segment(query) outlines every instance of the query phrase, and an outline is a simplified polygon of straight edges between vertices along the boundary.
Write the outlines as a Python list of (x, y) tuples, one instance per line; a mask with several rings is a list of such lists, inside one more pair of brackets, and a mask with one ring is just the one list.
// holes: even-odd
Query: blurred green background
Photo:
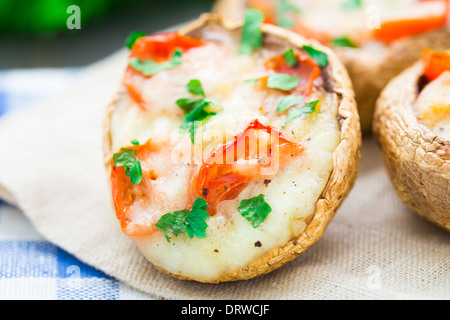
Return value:
[[(131, 31), (138, 30), (151, 34), (163, 29), (195, 19), (202, 13), (210, 11), (214, 0), (164, 0), (160, 1), (140, 0), (0, 0), (0, 69), (50, 67), (77, 67), (84, 66), (97, 61), (122, 48), (126, 38)], [(81, 29), (68, 29), (66, 23), (68, 18), (72, 16), (74, 12), (67, 12), (67, 8), (72, 5), (77, 5), (80, 9), (80, 23)]]

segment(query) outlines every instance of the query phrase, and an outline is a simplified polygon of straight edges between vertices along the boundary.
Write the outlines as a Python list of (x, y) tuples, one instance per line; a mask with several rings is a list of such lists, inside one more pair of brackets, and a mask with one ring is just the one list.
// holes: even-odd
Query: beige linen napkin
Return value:
[(17, 205), (45, 238), (82, 260), (123, 282), (156, 298), (175, 299), (450, 299), (450, 234), (415, 216), (396, 196), (383, 166), (379, 152), (373, 140), (369, 138), (364, 140), (359, 177), (353, 190), (319, 242), (297, 259), (271, 274), (249, 281), (211, 285), (176, 280), (156, 270), (121, 231), (110, 203), (110, 195), (103, 165), (102, 142), (103, 119), (106, 107), (119, 84), (126, 60), (126, 52), (122, 51), (86, 69), (70, 90), (38, 106), (5, 116), (0, 123), (0, 193), (3, 198)]

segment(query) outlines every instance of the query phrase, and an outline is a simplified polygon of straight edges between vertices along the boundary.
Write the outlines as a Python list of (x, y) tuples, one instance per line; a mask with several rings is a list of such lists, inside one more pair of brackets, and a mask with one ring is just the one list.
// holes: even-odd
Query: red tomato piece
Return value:
[[(137, 57), (140, 61), (151, 60), (160, 63), (166, 61), (171, 58), (171, 57), (178, 48), (184, 51), (203, 45), (203, 41), (182, 35), (176, 32), (168, 32), (155, 35), (141, 37), (136, 40), (131, 49), (129, 58)], [(140, 72), (135, 70), (128, 65), (124, 77), (123, 82), (131, 98), (142, 107), (145, 108), (145, 102), (142, 98), (141, 90), (136, 83), (136, 77), (144, 79), (146, 77)]]
[[(130, 182), (130, 178), (125, 173), (125, 167), (115, 167), (113, 158), (111, 161), (111, 178), (110, 176), (113, 203), (115, 208), (117, 218), (120, 222), (122, 230), (128, 235), (133, 236), (148, 234), (148, 230), (137, 230), (136, 227), (132, 234), (126, 229), (130, 221), (127, 217), (128, 211), (132, 208), (136, 201), (146, 201), (146, 196), (150, 181), (144, 176), (140, 184), (134, 185)], [(136, 150), (135, 158), (139, 157), (140, 160), (146, 159), (151, 149), (150, 139), (146, 144), (126, 147), (125, 149)]]
[(450, 71), (450, 54), (446, 52), (434, 51), (429, 49), (423, 50), (422, 59), (424, 67), (424, 73), (427, 80), (432, 81), (439, 77), (442, 73), (446, 71)]
[(285, 162), (301, 153), (303, 149), (301, 145), (292, 141), (283, 133), (273, 127), (262, 124), (257, 120), (253, 120), (241, 135), (235, 136), (233, 140), (216, 148), (203, 162), (194, 183), (194, 190), (207, 201), (210, 208), (208, 211), (213, 216), (216, 212), (216, 207), (219, 202), (235, 198), (248, 184), (251, 180), (257, 180), (264, 176), (269, 176), (275, 173), (279, 165)]
[[(410, 36), (416, 35), (440, 28), (446, 25), (448, 18), (449, 4), (447, 0), (446, 1), (446, 8), (442, 14), (438, 16), (430, 16), (419, 18), (389, 21), (382, 24), (380, 29), (373, 29), (373, 36), (376, 40), (387, 43), (401, 39)], [(425, 0), (428, 1), (439, 1), (437, 0)]]
[(291, 92), (304, 96), (308, 96), (312, 93), (316, 80), (320, 79), (321, 73), (320, 66), (305, 52), (296, 50), (294, 51), (298, 61), (297, 65), (293, 67), (287, 64), (282, 55), (278, 55), (273, 57), (269, 59), (265, 62), (265, 67), (270, 70), (272, 70), (276, 73), (288, 74), (292, 76), (300, 77), (300, 82), (298, 86)]

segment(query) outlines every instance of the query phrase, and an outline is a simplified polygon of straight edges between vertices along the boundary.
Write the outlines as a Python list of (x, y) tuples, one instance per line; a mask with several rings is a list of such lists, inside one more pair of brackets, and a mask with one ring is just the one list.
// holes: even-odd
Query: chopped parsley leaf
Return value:
[(282, 90), (287, 91), (292, 90), (296, 88), (300, 82), (300, 77), (297, 77), (286, 74), (278, 73), (274, 73), (276, 74), (271, 74), (268, 78), (267, 85), (269, 88), (273, 88)]
[(340, 47), (349, 47), (354, 48), (357, 46), (347, 37), (339, 37), (341, 38), (337, 38), (333, 39), (332, 44), (333, 46)]
[(202, 122), (208, 119), (208, 118), (217, 114), (217, 108), (210, 107), (211, 104), (216, 106), (220, 106), (218, 102), (212, 99), (206, 98), (204, 92), (203, 87), (200, 81), (196, 79), (192, 79), (186, 86), (187, 91), (193, 94), (202, 97), (198, 99), (193, 99), (187, 98), (179, 99), (175, 102), (180, 108), (187, 112), (183, 117), (182, 123), (180, 127), (182, 132), (189, 132), (192, 143), (196, 142), (195, 141), (195, 134), (197, 129)]
[(314, 61), (315, 60), (320, 67), (325, 67), (328, 63), (328, 55), (325, 53), (314, 48), (310, 46), (304, 45), (303, 48), (311, 57)]
[(302, 107), (300, 108), (295, 108), (290, 111), (287, 117), (286, 123), (288, 123), (304, 114), (309, 114), (315, 112), (317, 112), (316, 107), (319, 102), (319, 100), (315, 100), (308, 103)]
[(211, 103), (210, 101), (202, 100), (202, 102), (198, 105), (191, 111), (183, 116), (182, 124), (180, 128), (182, 132), (189, 132), (192, 143), (196, 142), (195, 141), (195, 135), (198, 128), (201, 123), (206, 120), (210, 117), (216, 115), (218, 112), (212, 111), (208, 108)]
[(205, 211), (208, 209), (207, 202), (201, 198), (197, 198), (194, 202), (191, 210), (186, 209), (165, 214), (161, 217), (155, 225), (158, 229), (162, 231), (167, 241), (170, 242), (169, 232), (176, 236), (185, 233), (191, 238), (195, 237), (200, 238), (204, 238), (206, 235), (206, 230), (208, 226), (205, 220), (209, 219), (210, 215)]
[(344, 0), (344, 2), (342, 4), (342, 8), (347, 9), (354, 9), (361, 8), (363, 0)]
[(181, 58), (182, 51), (176, 50), (172, 57), (172, 60), (166, 62), (158, 63), (151, 60), (142, 61), (136, 57), (129, 59), (129, 65), (134, 69), (141, 72), (145, 76), (150, 76), (164, 70), (174, 68), (182, 63)]
[(189, 81), (189, 82), (186, 86), (187, 91), (195, 95), (199, 95), (200, 96), (205, 97), (205, 95), (201, 82), (197, 79), (193, 79)]
[(204, 99), (195, 99), (183, 98), (177, 100), (176, 103), (180, 108), (187, 112), (190, 112), (201, 104), (203, 103)]
[(135, 155), (137, 150), (133, 150), (125, 148), (121, 148), (120, 153), (113, 154), (114, 167), (120, 167), (125, 166), (125, 174), (130, 177), (130, 182), (134, 185), (139, 184), (142, 180), (142, 170), (140, 162), (139, 157), (135, 158)]
[(303, 96), (293, 95), (290, 95), (286, 96), (282, 99), (277, 108), (278, 113), (279, 112), (282, 112), (288, 109), (293, 106), (299, 104), (302, 100), (303, 102)]
[(131, 49), (133, 45), (137, 39), (142, 37), (146, 35), (146, 34), (140, 31), (134, 31), (130, 33), (125, 42), (126, 47), (130, 49)]
[(285, 62), (291, 67), (294, 67), (299, 64), (298, 63), (297, 57), (293, 49), (288, 49), (282, 56)]
[(264, 222), (268, 215), (272, 210), (271, 206), (265, 201), (263, 193), (257, 196), (250, 199), (242, 200), (239, 205), (237, 209), (245, 219), (247, 219), (254, 228), (256, 228), (263, 222)]
[(298, 14), (302, 11), (296, 6), (291, 3), (287, 0), (281, 0), (278, 5), (277, 8), (278, 22), (277, 20), (278, 25), (282, 26), (283, 27), (290, 28), (295, 26), (295, 23), (289, 19), (288, 15), (290, 12)]
[(262, 45), (262, 34), (260, 26), (263, 20), (263, 15), (260, 11), (253, 9), (246, 9), (245, 13), (245, 17), (244, 24), (242, 30), (242, 36), (240, 45), (240, 49), (239, 53), (242, 55), (248, 55), (252, 53), (256, 49), (260, 48)]

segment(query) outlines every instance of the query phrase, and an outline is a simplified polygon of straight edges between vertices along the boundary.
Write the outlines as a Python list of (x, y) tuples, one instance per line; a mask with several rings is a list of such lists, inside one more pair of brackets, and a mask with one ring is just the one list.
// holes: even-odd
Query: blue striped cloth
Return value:
[[(0, 299), (5, 300), (28, 299), (51, 300), (105, 300), (152, 299), (148, 296), (130, 288), (100, 271), (82, 262), (60, 248), (45, 240), (33, 227), (20, 210), (0, 200)], [(70, 86), (78, 75), (78, 69), (33, 69), (29, 70), (0, 71), (0, 121), (4, 120), (5, 115), (20, 109), (32, 107), (50, 97), (61, 92)]]

